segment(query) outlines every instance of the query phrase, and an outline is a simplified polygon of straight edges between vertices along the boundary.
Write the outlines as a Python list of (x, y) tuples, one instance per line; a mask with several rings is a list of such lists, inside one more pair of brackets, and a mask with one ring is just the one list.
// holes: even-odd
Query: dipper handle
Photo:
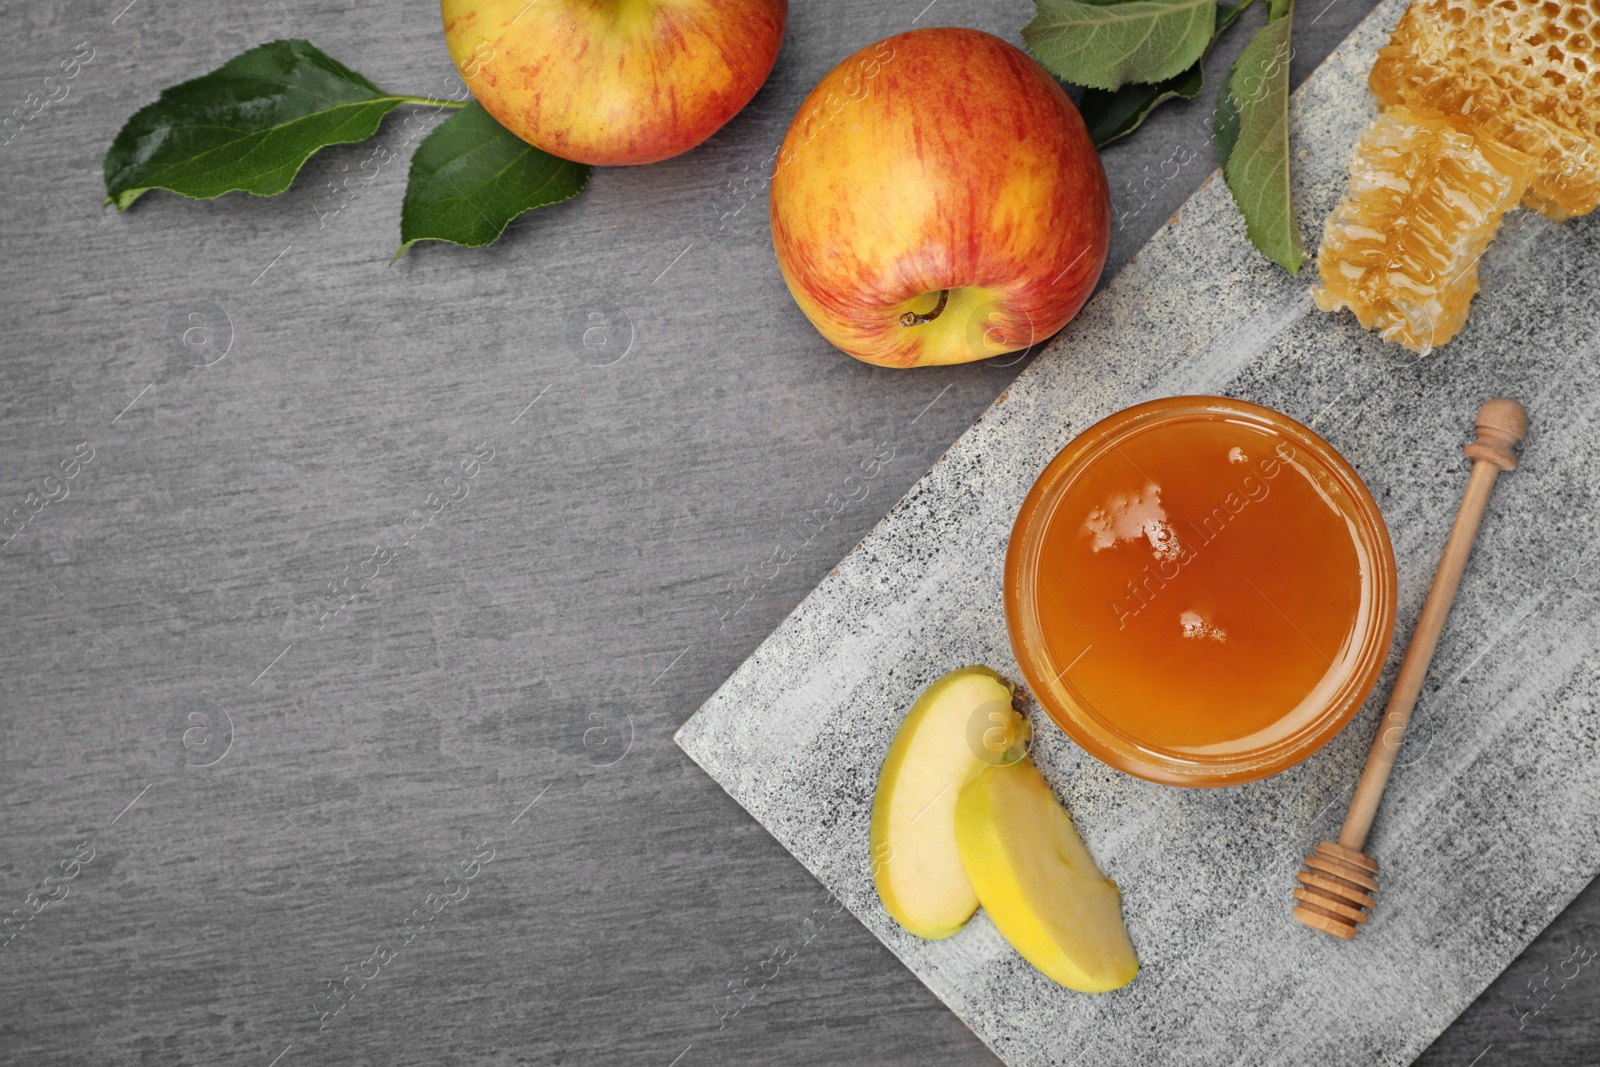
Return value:
[(1475, 461), (1468, 484), (1411, 641), (1400, 668), (1390, 699), (1337, 843), (1358, 852), (1363, 849), (1412, 712), (1435, 651), (1499, 472), (1518, 467), (1514, 449), (1527, 432), (1528, 416), (1522, 405), (1512, 399), (1498, 398), (1483, 404), (1476, 418), (1477, 440), (1464, 448), (1465, 455)]

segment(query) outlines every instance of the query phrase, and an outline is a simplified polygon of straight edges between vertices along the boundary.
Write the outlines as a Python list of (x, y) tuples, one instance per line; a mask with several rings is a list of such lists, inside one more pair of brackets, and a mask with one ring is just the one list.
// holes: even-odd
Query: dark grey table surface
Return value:
[[(918, 372), (874, 370), (828, 348), (788, 299), (770, 252), (761, 169), (809, 86), (849, 51), (915, 24), (975, 25), (1016, 41), (1031, 9), (1023, 0), (797, 4), (772, 78), (742, 115), (697, 151), (649, 168), (598, 171), (579, 199), (522, 218), (494, 249), (421, 246), (391, 267), (409, 144), (396, 117), (377, 135), (402, 161), (374, 169), (369, 146), (321, 153), (283, 197), (192, 203), (153, 193), (124, 216), (101, 206), (100, 158), (123, 121), (162, 89), (273, 37), (304, 36), (391, 91), (443, 95), (455, 84), (433, 4), (92, 2), (0, 5), (3, 113), (22, 106), (63, 58), (93, 50), (67, 92), (2, 145), (0, 492), (7, 512), (76, 455), (78, 475), (0, 551), (0, 887), (8, 914), (63, 860), (79, 859), (69, 893), (0, 939), (0, 1062), (140, 1064), (941, 1064), (994, 1062), (992, 1055), (847, 913), (834, 918), (736, 1017), (722, 1015), (727, 995), (827, 899), (818, 885), (672, 744), (670, 735), (1016, 374), (1013, 360)], [(1427, 1065), (1600, 1064), (1600, 967), (1562, 968), (1580, 946), (1600, 947), (1600, 892), (1591, 886), (1422, 1058)], [(1209, 93), (1104, 153), (1117, 213), (1109, 276), (1210, 172)], [(1360, 18), (1367, 0), (1306, 0), (1295, 29), (1297, 83)], [(826, 504), (865, 455), (888, 455), (867, 495), (798, 537), (796, 520)], [(377, 544), (405, 547), (362, 593), (330, 616), (326, 585), (358, 570)], [(405, 517), (435, 510), (443, 479), (477, 456), (466, 494), (409, 534)], [(1220, 73), (1243, 35), (1211, 57)]]

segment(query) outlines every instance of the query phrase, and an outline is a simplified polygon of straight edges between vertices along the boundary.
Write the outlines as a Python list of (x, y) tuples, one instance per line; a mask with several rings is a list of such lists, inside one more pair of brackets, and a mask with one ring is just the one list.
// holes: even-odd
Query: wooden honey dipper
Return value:
[(1412, 712), (1435, 651), (1499, 472), (1517, 469), (1515, 448), (1527, 431), (1528, 417), (1524, 407), (1514, 400), (1499, 398), (1485, 402), (1476, 416), (1477, 441), (1464, 446), (1465, 455), (1474, 461), (1468, 484), (1381, 723), (1337, 841), (1323, 841), (1306, 860), (1293, 895), (1297, 902), (1292, 911), (1299, 922), (1344, 940), (1353, 939), (1376, 902), (1378, 863), (1362, 852)]

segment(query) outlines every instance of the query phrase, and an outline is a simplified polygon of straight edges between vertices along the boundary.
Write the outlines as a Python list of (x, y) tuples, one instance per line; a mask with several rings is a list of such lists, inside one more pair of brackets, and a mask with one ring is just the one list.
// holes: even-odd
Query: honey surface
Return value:
[(1036, 598), (1047, 654), (1080, 705), (1142, 746), (1195, 754), (1222, 754), (1261, 747), (1310, 723), (1354, 670), (1373, 563), (1362, 556), (1343, 489), (1311, 456), (1268, 430), (1219, 418), (1163, 424), (1124, 439), (1086, 466), (1063, 492), (1042, 533)]

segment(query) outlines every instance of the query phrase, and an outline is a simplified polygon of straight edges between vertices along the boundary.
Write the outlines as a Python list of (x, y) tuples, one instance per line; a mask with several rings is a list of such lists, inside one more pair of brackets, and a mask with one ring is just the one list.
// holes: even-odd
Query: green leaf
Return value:
[(1101, 147), (1133, 132), (1158, 105), (1172, 98), (1194, 99), (1203, 88), (1204, 80), (1201, 61), (1175, 77), (1154, 84), (1129, 84), (1113, 92), (1095, 89), (1085, 90), (1079, 108), (1095, 146)]
[[(1191, 67), (1173, 77), (1154, 84), (1140, 83), (1129, 84), (1113, 92), (1087, 88), (1078, 105), (1094, 144), (1101, 147), (1133, 132), (1159, 104), (1174, 98), (1193, 100), (1204, 87), (1204, 55)], [(1217, 6), (1213, 43), (1254, 0), (1244, 0), (1239, 4)]]
[(417, 240), (441, 240), (474, 247), (490, 244), (498, 238), (513, 219), (529, 210), (568, 199), (584, 188), (590, 167), (555, 157), (527, 143), (505, 129), (475, 101), (434, 129), (413, 155), (401, 219), (401, 246), (392, 258), (397, 259)]
[[(1230, 5), (1218, 4), (1213, 37), (1213, 41), (1232, 25), (1244, 11), (1250, 7), (1254, 0), (1243, 0), (1243, 2)], [(1269, 0), (1269, 5), (1275, 1)]]
[(1306, 257), (1291, 203), (1288, 131), (1288, 93), (1291, 25), (1290, 0), (1278, 0), (1270, 5), (1271, 20), (1257, 31), (1234, 64), (1219, 101), (1213, 127), (1216, 147), (1226, 182), (1244, 218), (1249, 239), (1261, 252), (1294, 274)]
[(303, 40), (277, 40), (244, 52), (210, 73), (164, 90), (156, 102), (137, 111), (121, 129), (102, 164), (109, 202), (124, 210), (149, 189), (165, 189), (193, 199), (210, 199), (235, 190), (268, 197), (285, 191), (310, 155), (326, 145), (364, 140), (373, 134), (388, 111), (412, 98), (388, 94)]
[(1160, 82), (1181, 74), (1201, 58), (1213, 35), (1217, 0), (1035, 0), (1036, 16), (1021, 31), (1029, 51), (1050, 71), (1067, 82), (1111, 92), (1130, 82)]

